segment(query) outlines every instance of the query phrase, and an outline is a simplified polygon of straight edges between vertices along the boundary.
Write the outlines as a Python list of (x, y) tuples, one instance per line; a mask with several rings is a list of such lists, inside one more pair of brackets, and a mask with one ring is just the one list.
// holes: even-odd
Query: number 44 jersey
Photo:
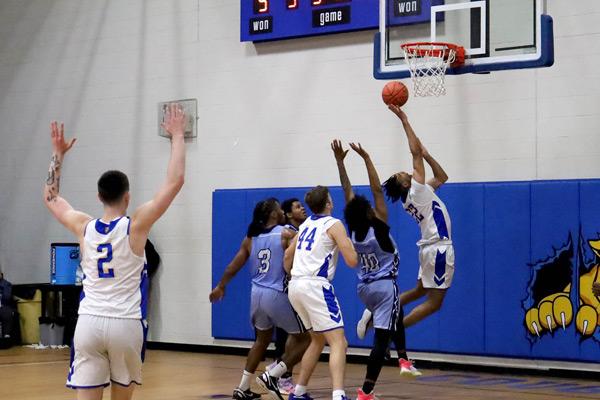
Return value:
[(95, 219), (89, 222), (85, 228), (81, 266), (84, 274), (82, 298), (80, 302), (79, 314), (92, 315), (106, 317), (132, 319), (146, 319), (146, 309), (148, 278), (145, 262), (145, 257), (141, 257), (133, 253), (129, 240), (129, 231), (130, 221), (129, 217), (120, 217), (108, 223)]
[(315, 278), (323, 278), (330, 281), (334, 278), (337, 263), (339, 250), (337, 245), (334, 240), (329, 237), (327, 230), (333, 226), (339, 220), (330, 216), (324, 215), (311, 215), (299, 228), (298, 238), (293, 262), (292, 273), (292, 278), (310, 277)]

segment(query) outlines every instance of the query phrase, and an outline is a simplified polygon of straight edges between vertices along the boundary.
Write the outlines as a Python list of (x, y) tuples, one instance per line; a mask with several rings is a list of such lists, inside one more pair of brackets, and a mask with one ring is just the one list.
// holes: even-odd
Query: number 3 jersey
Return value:
[(451, 244), (451, 223), (449, 215), (445, 205), (439, 197), (435, 193), (432, 187), (426, 184), (421, 184), (412, 179), (411, 187), (403, 205), (406, 212), (415, 219), (419, 225), (421, 232), (421, 238), (417, 243), (418, 246), (427, 245), (440, 242)]
[(281, 238), (284, 227), (277, 225), (272, 228), (252, 238), (252, 247), (250, 256), (252, 280), (252, 284), (273, 289), (284, 292), (286, 277), (286, 273), (283, 267), (283, 263), (284, 251)]
[(299, 227), (299, 231), (293, 263), (292, 273), (292, 278), (319, 277), (330, 281), (334, 278), (337, 263), (339, 250), (337, 245), (334, 240), (329, 237), (327, 230), (333, 226), (339, 220), (330, 216), (320, 215), (312, 215)]
[(84, 274), (82, 297), (79, 308), (79, 314), (128, 319), (146, 319), (147, 271), (145, 265), (145, 257), (141, 257), (133, 253), (129, 240), (129, 229), (130, 221), (129, 217), (121, 217), (106, 224), (98, 218), (87, 223), (84, 234), (81, 266)]

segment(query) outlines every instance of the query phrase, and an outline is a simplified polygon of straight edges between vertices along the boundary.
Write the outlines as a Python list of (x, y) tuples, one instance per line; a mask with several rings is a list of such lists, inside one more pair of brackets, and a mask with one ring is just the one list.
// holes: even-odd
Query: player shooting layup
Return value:
[(83, 285), (83, 297), (80, 304), (67, 386), (76, 389), (78, 400), (101, 400), (104, 388), (112, 382), (111, 400), (128, 400), (132, 398), (135, 385), (142, 382), (141, 370), (142, 366), (145, 334), (147, 330), (146, 313), (147, 273), (145, 263), (144, 247), (151, 227), (166, 211), (184, 183), (185, 161), (184, 133), (186, 121), (182, 108), (171, 103), (168, 109), (163, 127), (171, 135), (171, 153), (165, 181), (151, 200), (137, 208), (131, 218), (126, 216), (130, 198), (128, 177), (120, 171), (107, 171), (98, 180), (98, 196), (104, 207), (103, 217), (97, 220), (80, 211), (76, 211), (59, 193), (59, 184), (64, 156), (73, 146), (75, 139), (66, 142), (64, 138), (64, 127), (55, 122), (51, 123), (51, 136), (53, 151), (48, 177), (44, 188), (44, 202), (54, 217), (77, 237), (80, 244), (84, 276)]
[[(445, 204), (434, 192), (447, 181), (448, 177), (443, 169), (427, 151), (413, 130), (406, 115), (399, 106), (389, 105), (390, 110), (396, 114), (402, 122), (408, 141), (413, 163), (413, 175), (403, 172), (396, 173), (383, 184), (387, 196), (394, 202), (400, 199), (406, 212), (418, 222), (421, 232), (421, 238), (418, 242), (420, 267), (417, 286), (401, 295), (401, 303), (405, 305), (426, 295), (427, 300), (413, 309), (404, 319), (405, 328), (411, 326), (440, 309), (447, 290), (450, 286), (454, 275), (454, 252), (451, 236), (451, 222)], [(424, 159), (432, 169), (434, 176), (426, 182), (424, 163)]]

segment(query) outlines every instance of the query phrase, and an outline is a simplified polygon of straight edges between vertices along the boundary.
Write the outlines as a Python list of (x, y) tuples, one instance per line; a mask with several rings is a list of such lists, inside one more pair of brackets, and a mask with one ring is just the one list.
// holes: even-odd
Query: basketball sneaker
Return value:
[(313, 398), (308, 394), (310, 393), (306, 393), (300, 396), (297, 396), (292, 393), (291, 393), (288, 398), (288, 400), (313, 400)]
[(237, 400), (253, 400), (260, 399), (261, 395), (253, 392), (249, 389), (245, 391), (240, 390), (242, 389), (236, 388), (233, 393), (232, 398), (232, 399)]
[(415, 368), (412, 362), (412, 361), (401, 358), (399, 361), (400, 371), (400, 375), (403, 377), (410, 377), (414, 378), (422, 375), (422, 373)]
[(365, 336), (367, 331), (372, 324), (372, 313), (367, 309), (365, 309), (363, 313), (361, 318), (357, 324), (357, 337), (362, 340)]
[(278, 387), (281, 394), (285, 394), (288, 395), (294, 392), (294, 386), (291, 375), (290, 377), (284, 378), (283, 377), (278, 379)]
[(366, 395), (360, 387), (357, 391), (358, 392), (356, 400), (377, 400), (373, 393), (367, 394)]
[(273, 400), (284, 400), (279, 389), (278, 384), (278, 379), (270, 376), (267, 371), (256, 378), (256, 382), (269, 393)]

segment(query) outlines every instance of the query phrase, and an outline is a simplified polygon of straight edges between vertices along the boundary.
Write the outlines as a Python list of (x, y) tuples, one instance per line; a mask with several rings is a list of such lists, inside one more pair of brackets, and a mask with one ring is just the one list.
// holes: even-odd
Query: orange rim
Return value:
[[(435, 57), (443, 57), (445, 61), (450, 56), (450, 50), (455, 50), (455, 59), (451, 66), (456, 67), (464, 64), (465, 56), (465, 48), (451, 43), (439, 42), (414, 42), (412, 43), (406, 43), (401, 45), (401, 48), (407, 52), (422, 57), (429, 54)], [(433, 46), (440, 47), (437, 49), (421, 49), (425, 46)]]

